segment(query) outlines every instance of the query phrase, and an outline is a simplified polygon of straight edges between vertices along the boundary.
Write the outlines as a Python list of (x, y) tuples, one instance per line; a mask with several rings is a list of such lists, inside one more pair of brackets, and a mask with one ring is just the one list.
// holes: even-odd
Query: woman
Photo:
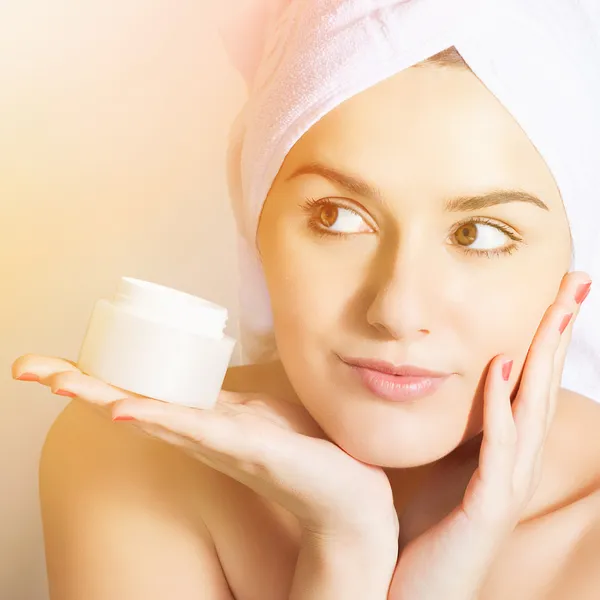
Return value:
[[(178, 407), (132, 395), (79, 372), (75, 364), (55, 357), (22, 356), (13, 363), (13, 377), (38, 380), (58, 393), (77, 397), (54, 423), (42, 453), (40, 485), (51, 597), (66, 600), (77, 598), (338, 599), (596, 598), (600, 584), (592, 559), (600, 547), (600, 409), (595, 399), (560, 386), (565, 358), (593, 274), (570, 270), (574, 236), (556, 176), (515, 119), (451, 48), (347, 97), (309, 127), (282, 158), (257, 215), (252, 223), (272, 309), (277, 359), (229, 369), (217, 407), (210, 412)], [(382, 375), (402, 362), (441, 373), (414, 386), (398, 375)]]

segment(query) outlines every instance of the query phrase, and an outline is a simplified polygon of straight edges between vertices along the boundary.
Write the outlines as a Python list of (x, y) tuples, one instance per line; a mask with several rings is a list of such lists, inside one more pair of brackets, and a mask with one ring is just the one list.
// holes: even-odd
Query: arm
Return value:
[(233, 600), (210, 535), (201, 518), (202, 490), (202, 465), (165, 444), (123, 427), (118, 427), (81, 402), (73, 401), (58, 418), (47, 436), (40, 463), (40, 495), (50, 595), (52, 600), (170, 600), (174, 598), (181, 600)]
[(344, 539), (316, 535), (304, 532), (291, 590), (289, 600), (358, 600), (386, 600), (397, 558), (397, 540), (390, 538), (389, 531), (380, 536), (370, 533), (366, 536)]
[[(200, 410), (139, 396), (123, 398), (123, 391), (100, 380), (84, 374), (66, 359), (29, 354), (18, 358), (13, 365), (13, 378), (27, 372), (38, 376), (40, 384), (72, 393), (78, 400), (58, 420), (47, 439), (41, 466), (42, 516), (46, 535), (50, 584), (61, 600), (72, 600), (84, 593), (86, 600), (103, 599), (108, 588), (111, 599), (144, 597), (150, 600), (164, 598), (165, 565), (170, 574), (168, 594), (173, 597), (174, 576), (187, 599), (192, 589), (205, 591), (205, 576), (216, 594), (224, 593), (225, 577), (204, 522), (212, 499), (210, 476), (220, 472), (290, 512), (308, 532), (335, 533), (338, 548), (341, 536), (350, 547), (360, 539), (353, 562), (372, 557), (364, 548), (377, 549), (376, 573), (382, 563), (379, 543), (385, 539), (385, 562), (397, 552), (398, 522), (390, 482), (382, 468), (360, 462), (324, 437), (324, 433), (303, 407), (269, 395), (222, 390), (213, 410)], [(330, 551), (316, 555), (325, 562), (311, 562), (316, 549), (308, 547), (302, 551), (293, 594), (304, 594), (305, 574), (317, 585), (317, 592), (328, 593), (328, 581), (337, 582), (331, 574), (339, 571), (338, 554)], [(107, 417), (131, 420), (116, 428)], [(369, 591), (380, 585), (374, 586), (362, 577)], [(306, 565), (319, 568), (314, 574)], [(150, 437), (139, 437), (142, 430)]]

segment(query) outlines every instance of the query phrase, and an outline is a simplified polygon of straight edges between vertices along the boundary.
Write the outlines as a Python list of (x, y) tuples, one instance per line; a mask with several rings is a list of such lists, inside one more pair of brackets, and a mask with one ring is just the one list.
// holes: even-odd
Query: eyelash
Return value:
[[(480, 223), (488, 225), (500, 230), (515, 242), (523, 242), (513, 230), (502, 224), (483, 217), (465, 219), (456, 225), (455, 231), (465, 224), (472, 223)], [(510, 255), (517, 250), (517, 243), (514, 243), (504, 248), (493, 250), (475, 250), (467, 248), (461, 249), (464, 253), (470, 256), (474, 255), (479, 257), (484, 256), (488, 258), (498, 257), (502, 255)], [(305, 204), (299, 205), (302, 210), (310, 215), (316, 206), (337, 206), (361, 216), (356, 210), (341, 203), (336, 203), (326, 199), (305, 198)], [(320, 237), (343, 237), (350, 234), (340, 232), (330, 231), (316, 224), (314, 219), (310, 218), (308, 222), (309, 228)]]

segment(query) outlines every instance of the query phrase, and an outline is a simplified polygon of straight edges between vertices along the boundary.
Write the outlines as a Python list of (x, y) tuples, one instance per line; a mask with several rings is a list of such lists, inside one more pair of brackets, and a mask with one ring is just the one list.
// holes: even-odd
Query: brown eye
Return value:
[(471, 222), (460, 226), (456, 233), (456, 237), (460, 245), (471, 245), (477, 238), (477, 223)]
[(303, 211), (309, 215), (307, 222), (308, 227), (320, 235), (328, 235), (341, 236), (350, 235), (356, 233), (372, 233), (373, 229), (367, 225), (362, 216), (355, 210), (332, 201), (325, 199), (316, 200), (308, 197), (305, 204), (300, 205)]
[(509, 250), (504, 250), (502, 246), (506, 247), (505, 243), (507, 239), (517, 241), (521, 240), (505, 226), (501, 224), (492, 222), (486, 219), (474, 219), (459, 224), (452, 235), (459, 243), (454, 242), (455, 245), (460, 245), (466, 253), (471, 254), (471, 253), (488, 255), (489, 254), (498, 255)]
[(326, 227), (331, 227), (337, 221), (339, 212), (337, 206), (331, 204), (327, 205), (324, 205), (319, 208), (319, 219), (322, 225)]

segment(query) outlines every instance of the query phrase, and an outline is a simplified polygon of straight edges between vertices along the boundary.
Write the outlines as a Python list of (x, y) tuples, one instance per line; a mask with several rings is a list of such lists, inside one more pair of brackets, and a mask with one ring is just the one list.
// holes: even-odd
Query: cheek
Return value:
[(316, 243), (301, 236), (288, 235), (280, 237), (276, 250), (269, 253), (269, 261), (264, 265), (276, 329), (285, 330), (286, 334), (282, 343), (288, 343), (287, 338), (292, 331), (296, 342), (301, 338), (330, 335), (332, 331), (339, 327), (346, 307), (360, 283), (356, 269), (348, 270), (348, 260), (340, 256), (338, 251), (328, 249), (325, 244)]
[[(489, 292), (470, 308), (468, 320), (475, 355), (480, 356), (487, 364), (495, 355), (502, 353), (513, 358), (515, 362), (515, 371), (522, 368), (528, 351), (546, 310), (554, 302), (560, 279), (556, 278), (543, 281), (522, 283), (514, 282), (496, 287), (494, 292)], [(479, 366), (485, 368), (484, 364)]]

